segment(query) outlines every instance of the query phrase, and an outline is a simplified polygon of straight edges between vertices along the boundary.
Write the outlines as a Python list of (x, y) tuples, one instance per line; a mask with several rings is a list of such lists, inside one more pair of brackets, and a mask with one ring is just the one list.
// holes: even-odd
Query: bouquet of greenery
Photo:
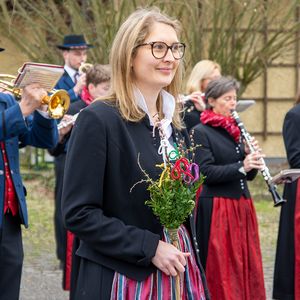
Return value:
[[(165, 230), (169, 236), (173, 245), (179, 248), (178, 234), (177, 233), (179, 228), (191, 214), (195, 206), (196, 193), (203, 182), (204, 178), (199, 171), (199, 166), (193, 162), (194, 158), (194, 153), (195, 145), (191, 136), (191, 148), (185, 148), (185, 143), (181, 140), (178, 145), (174, 144), (174, 150), (167, 153), (166, 141), (162, 135), (161, 144), (162, 148), (164, 163), (156, 166), (162, 169), (159, 179), (153, 180), (141, 166), (138, 158), (138, 164), (146, 179), (143, 179), (136, 184), (143, 182), (148, 183), (148, 189), (150, 193), (150, 199), (144, 202), (152, 208), (154, 215), (158, 217)], [(180, 300), (180, 279), (177, 275), (176, 284), (176, 294)]]

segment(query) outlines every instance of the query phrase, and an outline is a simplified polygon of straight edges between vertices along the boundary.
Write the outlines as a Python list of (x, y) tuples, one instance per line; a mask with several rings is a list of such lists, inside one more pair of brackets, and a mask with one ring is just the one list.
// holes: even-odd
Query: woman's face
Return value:
[[(174, 59), (173, 54), (169, 48), (165, 57), (160, 59), (155, 58), (152, 54), (151, 45), (145, 45), (137, 48), (136, 54), (132, 62), (134, 81), (138, 88), (142, 91), (144, 90), (149, 91), (159, 91), (171, 83), (173, 79), (180, 62), (180, 60)], [(155, 22), (151, 28), (150, 34), (148, 35), (143, 43), (158, 42), (163, 42), (170, 46), (174, 43), (179, 42), (174, 28), (163, 23)]]
[(231, 113), (231, 110), (235, 110), (237, 102), (237, 99), (236, 90), (234, 89), (224, 94), (218, 98), (216, 99), (210, 98), (208, 99), (209, 103), (212, 107), (212, 109), (215, 113), (223, 115), (228, 117)]
[(210, 81), (211, 82), (213, 80), (220, 78), (221, 76), (220, 70), (217, 68), (215, 68), (213, 72), (209, 75), (211, 76), (202, 79), (200, 85), (200, 90), (201, 92), (205, 92), (206, 89)]

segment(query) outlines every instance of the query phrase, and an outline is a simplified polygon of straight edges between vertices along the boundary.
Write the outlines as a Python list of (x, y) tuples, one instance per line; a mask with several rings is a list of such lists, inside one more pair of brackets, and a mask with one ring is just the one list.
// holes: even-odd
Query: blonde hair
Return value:
[(209, 60), (200, 60), (194, 67), (188, 79), (186, 86), (186, 94), (190, 94), (196, 91), (204, 92), (205, 91), (200, 91), (201, 83), (204, 79), (208, 78), (213, 72), (217, 68), (221, 73), (221, 69), (220, 65), (213, 61)]
[[(115, 100), (120, 113), (125, 120), (136, 122), (140, 121), (145, 116), (145, 112), (139, 108), (134, 98), (133, 85), (133, 78), (132, 63), (137, 51), (136, 46), (144, 42), (146, 38), (150, 33), (152, 25), (157, 22), (171, 26), (175, 31), (178, 37), (181, 31), (181, 26), (179, 22), (162, 13), (156, 8), (150, 9), (139, 9), (132, 13), (121, 26), (116, 35), (112, 47), (110, 55), (110, 63), (112, 71), (111, 76), (111, 92), (108, 99)], [(172, 81), (169, 86), (163, 88), (175, 97), (176, 106), (172, 121), (176, 128), (182, 128), (182, 122), (180, 116), (180, 112), (181, 106), (178, 100), (179, 92), (182, 80), (182, 63), (180, 63)], [(162, 100), (159, 96), (158, 103), (159, 116), (163, 118), (162, 105)]]

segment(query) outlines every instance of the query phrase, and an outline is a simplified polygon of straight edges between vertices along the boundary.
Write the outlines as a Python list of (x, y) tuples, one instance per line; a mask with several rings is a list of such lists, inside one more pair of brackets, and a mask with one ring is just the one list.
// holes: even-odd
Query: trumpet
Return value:
[[(266, 165), (265, 160), (262, 158), (259, 159), (263, 162), (264, 167), (261, 171), (261, 172), (266, 183), (268, 185), (269, 191), (271, 194), (274, 202), (274, 206), (279, 206), (285, 202), (287, 201), (284, 199), (278, 194), (276, 185), (272, 182), (272, 177), (268, 168)], [(252, 139), (251, 135), (247, 131), (244, 125), (240, 119), (238, 114), (235, 110), (231, 110), (231, 114), (235, 121), (238, 127), (240, 128), (241, 134), (250, 150), (250, 154), (256, 152), (252, 144)]]
[(81, 65), (78, 70), (79, 74), (87, 73), (88, 70), (93, 67), (93, 64), (87, 63), (81, 63)]
[[(50, 118), (57, 119), (62, 118), (68, 109), (70, 104), (70, 98), (68, 93), (64, 90), (57, 90), (53, 89), (50, 94), (45, 96), (40, 100), (42, 104), (48, 105), (47, 111)], [(0, 87), (14, 94), (17, 99), (20, 99), (22, 95), (22, 89), (15, 87), (14, 81), (17, 77), (9, 74), (0, 74)], [(5, 79), (11, 79), (11, 81), (3, 80)]]
[(71, 119), (67, 121), (63, 121), (63, 120), (57, 125), (57, 129), (59, 130), (66, 127), (71, 124), (75, 122), (79, 114), (79, 112), (77, 113), (70, 118)]

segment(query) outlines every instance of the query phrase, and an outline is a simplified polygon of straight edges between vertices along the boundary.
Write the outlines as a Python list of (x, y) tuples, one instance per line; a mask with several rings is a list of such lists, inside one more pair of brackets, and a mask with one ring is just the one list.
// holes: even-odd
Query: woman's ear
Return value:
[(215, 103), (215, 99), (210, 97), (209, 99), (208, 97), (208, 104), (210, 107), (214, 107)]

